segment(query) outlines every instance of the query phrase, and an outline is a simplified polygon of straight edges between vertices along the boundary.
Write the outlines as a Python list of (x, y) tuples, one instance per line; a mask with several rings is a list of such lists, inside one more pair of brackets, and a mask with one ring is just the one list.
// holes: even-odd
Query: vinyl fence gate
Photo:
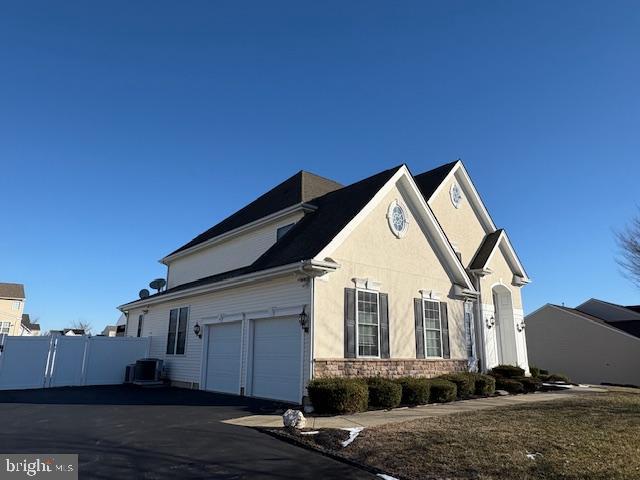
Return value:
[(124, 382), (126, 366), (148, 356), (150, 344), (150, 337), (110, 337), (68, 336), (57, 334), (52, 336), (30, 337), (0, 335), (0, 390), (26, 389), (71, 386), (120, 384)]

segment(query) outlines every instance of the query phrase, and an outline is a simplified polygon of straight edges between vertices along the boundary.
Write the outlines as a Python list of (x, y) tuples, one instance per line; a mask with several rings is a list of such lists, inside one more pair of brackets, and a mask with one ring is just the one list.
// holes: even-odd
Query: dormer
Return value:
[(169, 288), (220, 273), (238, 269), (250, 265), (265, 252), (288, 233), (291, 228), (308, 213), (316, 208), (308, 203), (313, 199), (343, 187), (338, 183), (305, 171), (300, 171), (263, 195), (160, 260), (168, 268), (167, 283)]

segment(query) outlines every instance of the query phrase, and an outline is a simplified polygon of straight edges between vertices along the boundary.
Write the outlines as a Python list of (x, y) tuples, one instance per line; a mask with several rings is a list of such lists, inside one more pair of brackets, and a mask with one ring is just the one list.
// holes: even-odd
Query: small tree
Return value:
[(640, 287), (640, 216), (635, 216), (626, 228), (620, 232), (616, 232), (616, 239), (621, 251), (620, 255), (616, 260), (623, 272), (636, 286)]
[(81, 320), (79, 320), (72, 323), (72, 327), (70, 328), (76, 329), (80, 329), (84, 330), (84, 333), (88, 335), (91, 334), (92, 330), (92, 326), (89, 322)]

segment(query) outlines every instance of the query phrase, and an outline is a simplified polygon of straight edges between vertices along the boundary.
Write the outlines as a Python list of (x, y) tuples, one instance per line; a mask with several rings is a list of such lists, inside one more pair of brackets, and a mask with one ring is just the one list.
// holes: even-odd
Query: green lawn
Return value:
[[(348, 448), (340, 449), (340, 453), (360, 462), (371, 465), (397, 477), (409, 479), (534, 479), (592, 480), (640, 479), (640, 393), (617, 391), (608, 393), (576, 394), (574, 398), (427, 419), (367, 429)], [(534, 459), (528, 458), (527, 453), (536, 455)]]

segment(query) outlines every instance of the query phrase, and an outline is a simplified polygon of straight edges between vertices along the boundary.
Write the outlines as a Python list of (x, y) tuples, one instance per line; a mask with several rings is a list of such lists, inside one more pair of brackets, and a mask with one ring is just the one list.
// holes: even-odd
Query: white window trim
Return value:
[[(442, 319), (440, 301), (432, 298), (422, 298), (422, 310), (423, 327), (424, 345), (425, 359), (445, 359), (442, 355), (443, 351)], [(427, 350), (427, 338), (426, 334), (427, 332), (425, 312), (425, 303), (429, 302), (437, 304), (438, 309), (439, 323), (440, 344), (441, 356), (429, 356)]]
[[(178, 310), (178, 314), (176, 324), (176, 329), (174, 343), (174, 349), (173, 353), (166, 353), (166, 348), (167, 344), (165, 342), (165, 355), (172, 356), (182, 356), (186, 355), (189, 333), (190, 305), (184, 305), (169, 309), (169, 323), (170, 321), (170, 315), (172, 310)], [(180, 309), (187, 308), (187, 313), (185, 335), (185, 347), (183, 353), (177, 353), (177, 347), (178, 333), (180, 317)], [(169, 330), (167, 330), (166, 341), (168, 341)]]
[[(0, 334), (10, 334), (12, 325), (13, 324), (9, 321), (5, 322), (0, 322)], [(3, 331), (6, 327), (7, 331), (8, 332), (3, 332)]]
[[(381, 359), (380, 353), (381, 347), (380, 340), (380, 303), (379, 292), (374, 290), (367, 289), (361, 288), (357, 288), (355, 292), (355, 302), (356, 340), (356, 358), (375, 359)], [(374, 356), (370, 355), (359, 355), (359, 313), (358, 302), (359, 292), (363, 292), (375, 294), (377, 299), (378, 321), (378, 326), (377, 324), (378, 332), (377, 338), (378, 342), (378, 354)]]

